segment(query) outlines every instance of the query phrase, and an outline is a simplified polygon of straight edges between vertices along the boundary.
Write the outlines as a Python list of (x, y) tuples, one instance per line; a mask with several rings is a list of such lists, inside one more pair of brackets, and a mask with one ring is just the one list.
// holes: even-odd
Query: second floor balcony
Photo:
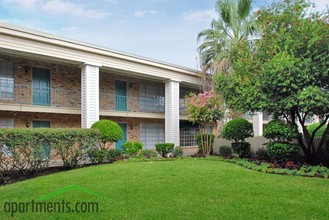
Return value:
[[(57, 88), (37, 85), (36, 86), (17, 84), (1, 85), (0, 92), (0, 105), (7, 107), (0, 109), (16, 111), (28, 108), (32, 111), (34, 107), (40, 109), (51, 109), (57, 112), (60, 110), (61, 112), (65, 113), (65, 111), (73, 113), (75, 112), (79, 112), (81, 108), (81, 91), (76, 89)], [(117, 112), (129, 112), (152, 113), (157, 113), (164, 114), (165, 110), (165, 97), (161, 96), (154, 96), (150, 95), (146, 97), (120, 96), (101, 92), (99, 95), (99, 105), (100, 111)], [(185, 106), (184, 99), (180, 99), (179, 108), (182, 115), (185, 111)]]

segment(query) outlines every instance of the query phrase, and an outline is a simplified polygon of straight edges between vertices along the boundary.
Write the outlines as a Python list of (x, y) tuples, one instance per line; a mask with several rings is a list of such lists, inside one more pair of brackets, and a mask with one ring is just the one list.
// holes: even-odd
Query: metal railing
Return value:
[(161, 96), (147, 97), (140, 97), (124, 96), (120, 96), (112, 95), (104, 93), (100, 93), (100, 109), (103, 110), (125, 111), (136, 112), (141, 112), (160, 113), (164, 113), (165, 109), (165, 98)]
[(16, 104), (25, 105), (33, 105), (54, 107), (71, 108), (81, 108), (81, 92), (78, 90), (71, 90), (60, 88), (46, 87), (42, 88), (38, 87), (33, 87), (30, 85), (15, 84), (13, 85), (7, 84), (9, 85), (1, 85), (0, 92), (0, 103)]
[[(81, 108), (81, 90), (73, 90), (61, 88), (36, 87), (31, 85), (15, 84), (0, 84), (0, 103), (11, 104), (29, 105), (44, 106), (64, 108), (72, 108), (77, 109)], [(144, 97), (118, 96), (100, 92), (99, 96), (100, 110), (141, 112), (152, 113), (165, 113), (165, 97), (161, 96)], [(179, 99), (179, 109), (181, 114), (185, 114), (185, 103), (184, 99)]]

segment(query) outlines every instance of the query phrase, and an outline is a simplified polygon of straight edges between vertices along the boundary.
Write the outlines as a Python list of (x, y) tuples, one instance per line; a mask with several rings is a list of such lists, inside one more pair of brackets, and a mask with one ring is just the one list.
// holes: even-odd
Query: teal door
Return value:
[(115, 95), (116, 111), (127, 111), (127, 93), (126, 82), (124, 81), (120, 81), (116, 80), (115, 83)]
[[(43, 149), (39, 152), (38, 151), (38, 156), (41, 158), (45, 159), (46, 158), (50, 158), (51, 154), (50, 149), (50, 144), (48, 143), (44, 143)], [(32, 121), (32, 127), (35, 128), (50, 128), (50, 121)]]
[(124, 144), (127, 140), (127, 124), (123, 123), (118, 123), (122, 130), (123, 134), (123, 139), (117, 142), (116, 141), (116, 145), (115, 148), (118, 149), (122, 150), (122, 146), (121, 148), (122, 144)]
[(49, 106), (50, 104), (50, 71), (49, 69), (37, 68), (33, 68), (32, 80), (33, 90), (33, 105), (38, 105)]

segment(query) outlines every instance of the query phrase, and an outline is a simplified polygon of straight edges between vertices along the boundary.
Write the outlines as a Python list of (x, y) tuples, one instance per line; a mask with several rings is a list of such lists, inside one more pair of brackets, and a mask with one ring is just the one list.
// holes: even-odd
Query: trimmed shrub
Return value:
[(219, 151), (220, 156), (227, 157), (233, 156), (232, 155), (232, 148), (229, 146), (220, 146)]
[(245, 158), (250, 157), (250, 143), (246, 142), (240, 142), (236, 143), (232, 143), (231, 145), (234, 152), (240, 156), (238, 157)]
[(241, 142), (245, 142), (245, 138), (253, 137), (253, 125), (245, 119), (239, 118), (235, 118), (228, 122), (223, 126), (222, 133), (222, 137), (229, 140), (234, 140), (235, 143)]
[(265, 127), (263, 136), (275, 142), (291, 142), (293, 139), (298, 137), (298, 129), (293, 127), (292, 125), (286, 123), (285, 121), (276, 119), (269, 122)]
[(141, 151), (141, 155), (146, 158), (153, 158), (157, 157), (157, 153), (155, 151), (147, 149)]
[(165, 158), (166, 154), (174, 152), (173, 151), (174, 147), (174, 143), (157, 143), (159, 144), (155, 144), (156, 150), (163, 158), (164, 156)]
[[(202, 134), (204, 144), (205, 143), (207, 139), (208, 141), (208, 145), (210, 145), (211, 151), (210, 149), (210, 154), (214, 153), (213, 152), (213, 145), (215, 137), (215, 135), (211, 134)], [(198, 146), (198, 149), (199, 153), (202, 153), (202, 148), (201, 135), (199, 134), (195, 134), (195, 139)]]
[(293, 155), (297, 153), (300, 145), (292, 143), (276, 142), (270, 142), (267, 144), (268, 154), (269, 156), (278, 161), (287, 161), (291, 159)]
[(92, 163), (96, 163), (97, 164), (105, 162), (105, 161), (107, 154), (107, 150), (105, 149), (92, 149), (88, 151), (88, 155)]
[(65, 167), (74, 167), (79, 165), (86, 155), (88, 150), (92, 147), (99, 144), (100, 138), (100, 133), (98, 130), (90, 129), (57, 129), (51, 128), (25, 129), (19, 129), (15, 128), (13, 129), (0, 129), (0, 169), (4, 171), (10, 171), (14, 169), (24, 171), (32, 170), (33, 171), (46, 167), (51, 157), (51, 148), (55, 155), (60, 157)]
[(269, 160), (270, 158), (270, 157), (267, 150), (264, 148), (259, 148), (256, 152), (256, 156), (258, 159), (265, 160)]
[(122, 151), (118, 149), (92, 149), (88, 151), (88, 155), (92, 163), (97, 163), (97, 164), (101, 163), (110, 162), (111, 163), (119, 159), (121, 159), (122, 155)]
[(129, 155), (136, 155), (141, 151), (143, 147), (143, 143), (139, 142), (125, 142), (121, 147), (123, 148), (124, 152), (128, 154)]
[(175, 147), (172, 153), (173, 153), (173, 157), (182, 157), (183, 155), (183, 151), (182, 147)]
[(23, 172), (28, 171), (35, 171), (47, 167), (50, 157), (50, 152), (48, 137), (48, 129), (20, 129), (14, 128), (12, 129), (1, 129), (0, 136), (0, 169), (5, 172), (8, 172), (12, 170), (19, 170)]
[(269, 122), (264, 130), (264, 137), (265, 137), (271, 140), (267, 144), (267, 150), (270, 157), (275, 160), (280, 161), (286, 161), (291, 159), (293, 155), (297, 153), (299, 149), (299, 145), (292, 142), (298, 135), (298, 131), (297, 127), (295, 127), (281, 120), (276, 119)]
[(98, 130), (94, 129), (49, 129), (50, 133), (49, 138), (51, 146), (55, 151), (55, 154), (60, 157), (63, 162), (64, 167), (71, 168), (79, 166), (84, 159), (86, 159), (87, 153), (89, 149), (98, 145), (101, 139), (101, 134)]
[(122, 159), (122, 156), (123, 152), (121, 150), (117, 149), (109, 149), (105, 151), (107, 152), (106, 156), (106, 161), (111, 163), (120, 159)]
[(250, 144), (246, 142), (245, 143), (245, 138), (253, 137), (253, 125), (245, 119), (239, 118), (235, 118), (225, 124), (223, 128), (222, 133), (223, 138), (234, 141), (231, 145), (234, 152), (238, 154), (240, 158), (241, 157), (249, 157), (250, 155)]
[(101, 138), (102, 144), (101, 148), (105, 148), (106, 143), (109, 142), (116, 142), (122, 139), (123, 137), (123, 133), (121, 128), (117, 123), (110, 120), (99, 120), (92, 125), (91, 128), (95, 129), (99, 129), (101, 133)]

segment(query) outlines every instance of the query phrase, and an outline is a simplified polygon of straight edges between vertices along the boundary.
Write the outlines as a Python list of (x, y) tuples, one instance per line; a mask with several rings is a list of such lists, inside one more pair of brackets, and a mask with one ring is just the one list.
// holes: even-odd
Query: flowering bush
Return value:
[(201, 154), (208, 155), (211, 151), (211, 141), (207, 138), (210, 137), (211, 131), (208, 129), (210, 124), (212, 125), (218, 121), (223, 118), (224, 112), (222, 106), (223, 101), (215, 92), (213, 89), (208, 92), (206, 91), (197, 95), (193, 94), (187, 97), (186, 98), (186, 106), (189, 120), (195, 124), (199, 124), (200, 131), (199, 132), (200, 136), (206, 135), (206, 141), (201, 137), (201, 142), (197, 145), (201, 146)]
[(223, 111), (222, 104), (223, 102), (221, 98), (216, 95), (213, 89), (211, 91), (207, 92), (200, 93), (197, 95), (194, 94), (187, 97), (186, 100), (186, 104), (189, 120), (193, 122), (194, 123), (199, 123), (199, 124), (212, 122), (216, 122), (221, 119), (222, 119), (224, 113)]

